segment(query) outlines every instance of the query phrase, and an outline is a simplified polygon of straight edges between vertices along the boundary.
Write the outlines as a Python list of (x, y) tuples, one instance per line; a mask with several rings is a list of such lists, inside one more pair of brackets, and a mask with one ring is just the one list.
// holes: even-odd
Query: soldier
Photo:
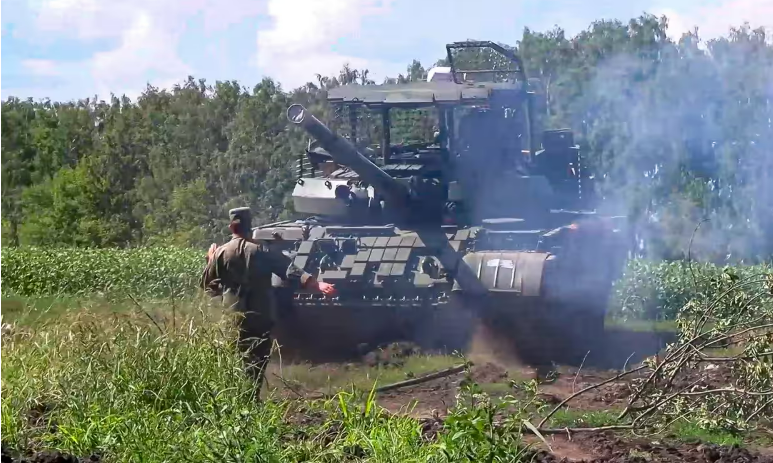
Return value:
[(219, 247), (214, 244), (209, 249), (206, 266), (201, 277), (200, 285), (210, 297), (222, 296), (224, 305), (238, 311), (243, 317), (240, 323), (239, 348), (249, 353), (246, 360), (248, 373), (256, 380), (257, 396), (259, 396), (272, 344), (271, 332), (274, 322), (274, 294), (270, 275), (275, 274), (296, 290), (301, 288), (319, 291), (329, 296), (336, 294), (333, 285), (317, 281), (314, 277), (295, 266), (290, 258), (278, 251), (273, 250), (251, 239), (251, 213), (248, 207), (230, 209), (230, 229), (233, 236), (229, 242)]

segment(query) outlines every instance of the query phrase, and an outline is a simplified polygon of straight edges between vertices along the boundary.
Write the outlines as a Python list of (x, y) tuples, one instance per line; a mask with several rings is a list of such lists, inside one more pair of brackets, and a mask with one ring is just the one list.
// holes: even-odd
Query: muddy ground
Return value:
[(752, 463), (773, 462), (773, 457), (759, 451), (736, 447), (697, 443), (668, 444), (644, 439), (623, 439), (610, 432), (595, 434), (575, 435), (570, 440), (564, 436), (555, 436), (550, 441), (553, 452), (542, 450), (537, 452), (533, 461), (537, 463), (572, 462), (595, 462), (636, 463), (662, 462), (669, 463)]
[[(686, 443), (666, 438), (662, 440), (638, 438), (609, 431), (604, 432), (555, 434), (546, 436), (549, 447), (536, 437), (529, 435), (526, 439), (535, 449), (534, 462), (638, 462), (705, 462), (722, 463), (773, 462), (773, 449), (747, 448), (714, 445), (697, 441)], [(462, 380), (451, 377), (383, 394), (378, 399), (381, 405), (394, 413), (406, 413), (406, 404), (415, 401), (419, 404), (409, 413), (424, 422), (425, 432), (431, 436), (442, 430), (443, 417), (454, 402), (454, 396)], [(586, 370), (578, 372), (577, 368), (558, 367), (555, 376), (539, 386), (539, 398), (547, 404), (556, 405), (573, 393), (615, 375), (615, 372)], [(579, 396), (568, 403), (566, 409), (579, 413), (615, 409), (620, 409), (626, 405), (630, 390), (628, 383), (621, 380)], [(472, 367), (471, 378), (485, 389), (485, 385), (500, 384), (514, 377), (536, 377), (539, 373), (527, 367), (505, 369), (495, 364), (487, 363)], [(489, 394), (493, 396), (506, 393), (503, 389), (497, 388)]]
[[(456, 395), (463, 382), (471, 379), (494, 397), (519, 392), (507, 388), (510, 382), (540, 377), (539, 398), (547, 404), (556, 405), (576, 391), (616, 375), (616, 371), (559, 366), (545, 376), (535, 368), (522, 365), (502, 365), (478, 356), (478, 363), (473, 365), (469, 371), (447, 376), (420, 384), (378, 394), (376, 401), (390, 413), (411, 416), (420, 421), (425, 438), (431, 441), (442, 431), (444, 420), (456, 400)], [(547, 445), (535, 436), (527, 435), (524, 439), (532, 445), (533, 462), (615, 462), (619, 463), (682, 462), (736, 463), (773, 462), (773, 449), (715, 445), (694, 440), (686, 442), (677, 440), (675, 435), (655, 438), (639, 438), (626, 434), (608, 431), (602, 432), (562, 433), (546, 435)], [(567, 404), (567, 409), (578, 413), (623, 408), (630, 394), (629, 382), (621, 380), (579, 396)], [(720, 382), (727, 379), (720, 371), (713, 370), (695, 373), (706, 377), (708, 382)], [(296, 424), (322, 422), (326, 418), (321, 416), (313, 417), (302, 413), (292, 419), (300, 420)], [(387, 365), (383, 351), (379, 356), (383, 366)], [(396, 348), (394, 352), (404, 352), (404, 348)], [(309, 397), (315, 397), (310, 390)]]
[[(468, 373), (462, 372), (414, 385), (379, 393), (376, 401), (391, 413), (411, 416), (421, 421), (427, 438), (432, 439), (442, 430), (444, 418), (455, 404), (462, 382), (472, 380), (493, 398), (519, 393), (512, 385), (533, 378), (539, 382), (538, 397), (544, 404), (557, 405), (576, 391), (616, 376), (624, 367), (630, 369), (647, 357), (658, 354), (675, 336), (668, 333), (636, 332), (623, 329), (608, 329), (603, 339), (597, 340), (595, 355), (589, 354), (576, 366), (576, 354), (572, 353), (574, 361), (550, 365), (530, 364), (522, 351), (516, 352), (505, 342), (485, 328), (478, 328), (466, 353), (473, 364)], [(722, 446), (696, 441), (686, 443), (667, 436), (658, 440), (634, 437), (630, 435), (608, 431), (548, 435), (548, 445), (531, 435), (525, 439), (534, 446), (534, 462), (703, 462), (720, 463), (773, 462), (773, 449)], [(569, 413), (580, 415), (585, 412), (624, 409), (631, 392), (630, 381), (643, 373), (596, 388), (573, 399), (564, 407)], [(363, 356), (360, 362), (385, 368), (399, 368), (405, 356), (420, 353), (419, 347), (402, 343), (382, 347)], [(730, 380), (721, 367), (696, 372), (678, 380), (691, 382), (700, 375), (707, 383), (726, 384)], [(304, 391), (310, 397), (318, 397), (315, 391)], [(317, 364), (314, 369), (325, 370), (325, 364)], [(341, 366), (330, 364), (330, 372)]]

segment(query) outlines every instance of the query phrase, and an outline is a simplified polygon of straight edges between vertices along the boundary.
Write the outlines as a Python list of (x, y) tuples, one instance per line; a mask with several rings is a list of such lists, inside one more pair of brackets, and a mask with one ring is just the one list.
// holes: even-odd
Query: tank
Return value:
[[(288, 108), (287, 119), (312, 137), (298, 164), (298, 176), (292, 195), (295, 219), (256, 227), (252, 236), (291, 255), (295, 264), (338, 288), (335, 299), (305, 292), (291, 293), (275, 280), (279, 300), (277, 337), (284, 356), (322, 362), (355, 356), (386, 342), (408, 341), (430, 350), (469, 351), (476, 333), (500, 350), (514, 353), (528, 363), (567, 363), (582, 359), (603, 335), (605, 312), (613, 283), (620, 275), (630, 247), (626, 217), (598, 214), (592, 175), (583, 169), (582, 155), (570, 129), (539, 130), (544, 99), (516, 54), (492, 42), (461, 42), (448, 45), (448, 65), (429, 75), (449, 77), (401, 84), (347, 85), (328, 91), (328, 102), (335, 107), (347, 137), (334, 131), (298, 103)], [(459, 70), (454, 58), (470, 49), (489, 49), (511, 66), (505, 70)], [(414, 131), (424, 126), (425, 141), (393, 144), (395, 134)], [(378, 122), (367, 130), (362, 130), (363, 120)]]

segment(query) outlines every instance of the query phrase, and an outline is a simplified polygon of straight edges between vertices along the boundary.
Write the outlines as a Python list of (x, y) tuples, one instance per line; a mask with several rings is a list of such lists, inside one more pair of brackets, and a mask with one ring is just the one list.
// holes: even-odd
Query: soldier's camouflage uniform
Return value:
[(251, 242), (239, 237), (233, 237), (231, 241), (219, 247), (214, 256), (205, 267), (200, 282), (201, 287), (212, 297), (221, 296), (224, 306), (231, 308), (243, 315), (239, 331), (239, 346), (242, 351), (250, 353), (246, 357), (248, 373), (256, 379), (259, 392), (268, 362), (272, 343), (271, 331), (274, 324), (275, 307), (274, 292), (272, 286), (272, 273), (283, 279), (285, 284), (295, 289), (303, 287), (311, 275), (296, 267), (289, 257), (278, 251), (270, 249), (264, 245)]

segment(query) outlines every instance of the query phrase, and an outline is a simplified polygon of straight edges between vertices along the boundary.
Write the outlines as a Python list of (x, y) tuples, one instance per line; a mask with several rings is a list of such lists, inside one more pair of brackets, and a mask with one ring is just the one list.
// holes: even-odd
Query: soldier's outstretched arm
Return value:
[(268, 248), (265, 252), (265, 261), (270, 267), (271, 272), (278, 276), (284, 281), (290, 284), (294, 290), (301, 288), (320, 291), (326, 294), (331, 295), (336, 292), (332, 284), (317, 281), (312, 275), (295, 265), (290, 257), (275, 249)]
[(262, 258), (258, 261), (266, 264), (271, 272), (281, 278), (284, 282), (289, 283), (294, 290), (305, 287), (311, 278), (312, 280), (312, 275), (304, 271), (294, 264), (291, 258), (280, 251), (265, 246)]

